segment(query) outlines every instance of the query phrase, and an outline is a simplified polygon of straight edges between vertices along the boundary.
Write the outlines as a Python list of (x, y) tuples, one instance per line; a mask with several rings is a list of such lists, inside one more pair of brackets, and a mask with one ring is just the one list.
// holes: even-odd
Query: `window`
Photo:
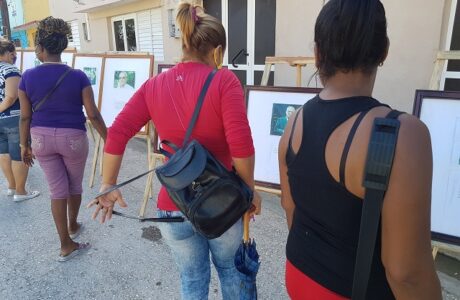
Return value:
[(169, 36), (172, 37), (178, 37), (180, 36), (179, 29), (175, 21), (176, 13), (177, 15), (176, 10), (172, 9), (169, 9), (168, 12), (168, 18)]
[(125, 15), (113, 18), (112, 19), (112, 23), (114, 46), (116, 51), (137, 51), (138, 47), (137, 44), (137, 31), (136, 26), (135, 15)]
[(68, 35), (69, 47), (74, 47), (78, 50), (80, 50), (80, 35), (78, 26), (78, 22), (77, 20), (73, 20), (73, 21), (68, 22), (68, 24), (71, 30), (70, 34)]

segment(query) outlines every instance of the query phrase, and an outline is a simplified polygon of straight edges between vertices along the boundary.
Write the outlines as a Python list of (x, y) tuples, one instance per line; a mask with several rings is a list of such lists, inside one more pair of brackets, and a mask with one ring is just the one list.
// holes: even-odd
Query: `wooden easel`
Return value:
[(299, 87), (301, 86), (301, 74), (302, 68), (310, 64), (315, 65), (315, 57), (266, 57), (265, 62), (265, 67), (264, 71), (260, 85), (265, 87), (268, 83), (269, 78), (272, 67), (275, 64), (287, 64), (291, 66), (296, 68), (296, 86)]
[(435, 61), (433, 73), (430, 82), (429, 89), (432, 90), (439, 90), (440, 88), (440, 84), (443, 71), (445, 66), (449, 59), (450, 60), (460, 60), (460, 51), (440, 51), (438, 53)]
[[(278, 64), (287, 64), (291, 66), (296, 68), (296, 86), (301, 88), (302, 73), (301, 75), (302, 68), (308, 65), (315, 65), (315, 57), (300, 57), (302, 56), (294, 57), (269, 57), (271, 56), (265, 58), (265, 66), (263, 75), (261, 81), (260, 86), (267, 86), (271, 70), (273, 65)], [(256, 185), (255, 188), (256, 190), (273, 194), (280, 196), (282, 190), (273, 188)]]
[[(434, 67), (429, 87), (430, 90), (440, 90), (441, 84), (442, 75), (447, 64), (449, 60), (460, 60), (460, 51), (441, 51), (437, 53), (436, 59), (434, 63)], [(460, 253), (460, 247), (451, 245), (450, 244), (432, 241), (432, 247), (433, 245), (432, 251), (433, 259), (435, 259), (439, 250), (444, 250), (451, 251), (456, 253)]]
[[(157, 162), (163, 163), (165, 159), (164, 155), (155, 152), (152, 146), (152, 141), (156, 138), (152, 135), (156, 132), (151, 121), (148, 124), (149, 139), (148, 142), (148, 161), (149, 165), (148, 169), (150, 170), (157, 167)], [(144, 217), (147, 205), (149, 198), (151, 198), (153, 194), (152, 187), (154, 176), (154, 172), (148, 174), (144, 191), (143, 200), (139, 214), (139, 217)]]

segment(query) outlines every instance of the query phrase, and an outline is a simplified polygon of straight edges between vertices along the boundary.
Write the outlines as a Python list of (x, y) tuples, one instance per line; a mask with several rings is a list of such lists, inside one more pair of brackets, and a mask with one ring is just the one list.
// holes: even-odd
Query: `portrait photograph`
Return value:
[[(100, 108), (101, 114), (107, 126), (111, 126), (117, 115), (124, 107), (129, 100), (142, 83), (152, 76), (153, 70), (153, 56), (147, 55), (126, 55), (126, 57), (121, 57), (117, 55), (112, 56), (108, 54), (105, 59), (103, 74), (102, 92), (101, 95)], [(128, 70), (126, 66), (130, 66)]]
[(113, 87), (115, 88), (124, 89), (130, 89), (134, 90), (135, 88), (135, 71), (115, 71), (114, 76), (114, 83)]
[(92, 86), (96, 84), (97, 78), (97, 69), (94, 67), (83, 67), (83, 71), (87, 76)]
[(270, 129), (270, 135), (282, 136), (287, 123), (289, 121), (290, 117), (294, 116), (294, 113), (301, 105), (293, 104), (274, 103), (273, 105), (271, 118)]
[(254, 174), (257, 185), (273, 188), (279, 188), (280, 181), (278, 163), (278, 147), (281, 136), (284, 132), (285, 127), (289, 118), (295, 115), (295, 110), (314, 97), (320, 92), (320, 89), (312, 88), (279, 87), (259, 86), (245, 86), (245, 92), (248, 118), (252, 133), (253, 141), (256, 153), (255, 174)]

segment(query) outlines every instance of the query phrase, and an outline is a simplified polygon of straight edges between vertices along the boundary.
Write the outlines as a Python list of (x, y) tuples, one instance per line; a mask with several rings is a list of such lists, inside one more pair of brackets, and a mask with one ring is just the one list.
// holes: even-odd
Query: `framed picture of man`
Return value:
[(111, 126), (116, 116), (123, 108), (135, 92), (146, 80), (152, 76), (153, 60), (153, 56), (133, 54), (134, 55), (107, 54), (105, 59), (101, 101), (100, 106), (101, 114), (107, 126)]
[(296, 110), (319, 93), (321, 89), (313, 88), (270, 87), (266, 86), (245, 86), (245, 92), (248, 118), (252, 133), (253, 140), (256, 153), (255, 178), (257, 185), (262, 186), (279, 189), (280, 180), (279, 176), (278, 157), (278, 147), (279, 141), (284, 132), (285, 127), (289, 119), (294, 116)]

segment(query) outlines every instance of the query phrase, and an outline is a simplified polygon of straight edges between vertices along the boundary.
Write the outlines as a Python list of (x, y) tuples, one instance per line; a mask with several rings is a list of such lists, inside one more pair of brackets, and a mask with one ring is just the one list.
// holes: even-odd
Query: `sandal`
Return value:
[(80, 235), (84, 228), (83, 224), (81, 222), (77, 222), (77, 223), (79, 226), (77, 230), (73, 233), (70, 233), (69, 231), (69, 236), (72, 240), (77, 238)]
[(88, 243), (78, 243), (78, 246), (70, 253), (65, 256), (59, 255), (57, 259), (58, 262), (65, 262), (75, 257), (80, 254), (84, 253), (85, 252), (91, 248), (91, 245)]

